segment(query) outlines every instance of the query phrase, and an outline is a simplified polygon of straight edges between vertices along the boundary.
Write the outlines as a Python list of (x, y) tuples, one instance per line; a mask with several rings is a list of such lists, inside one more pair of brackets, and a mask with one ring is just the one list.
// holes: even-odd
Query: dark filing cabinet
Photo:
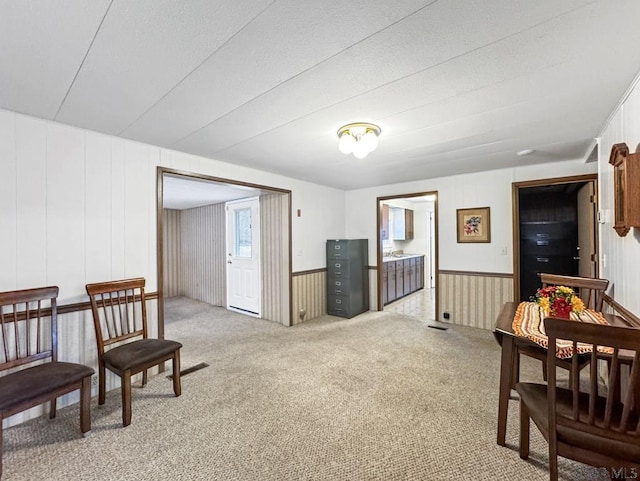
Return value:
[(367, 264), (368, 260), (368, 239), (339, 239), (337, 240), (328, 240), (326, 245), (327, 257), (327, 314), (348, 318), (369, 310), (369, 281)]

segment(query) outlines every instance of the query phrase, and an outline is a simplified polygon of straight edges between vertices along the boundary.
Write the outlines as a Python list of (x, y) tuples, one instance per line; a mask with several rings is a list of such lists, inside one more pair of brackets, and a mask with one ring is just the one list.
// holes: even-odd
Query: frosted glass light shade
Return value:
[(378, 144), (378, 136), (374, 132), (369, 130), (362, 137), (359, 143), (362, 143), (362, 148), (366, 150), (367, 152), (371, 152), (377, 148)]
[(368, 156), (369, 152), (368, 152), (364, 150), (354, 150), (352, 153), (354, 157), (358, 158), (359, 159), (363, 159)]
[(346, 154), (352, 153), (356, 158), (361, 159), (365, 158), (368, 154), (377, 148), (378, 144), (378, 137), (382, 131), (377, 125), (368, 123), (352, 123), (344, 126), (339, 129), (337, 133), (339, 140), (338, 146), (340, 151)]
[(340, 151), (345, 154), (349, 154), (352, 153), (357, 142), (355, 138), (351, 136), (347, 131), (340, 137), (338, 145)]

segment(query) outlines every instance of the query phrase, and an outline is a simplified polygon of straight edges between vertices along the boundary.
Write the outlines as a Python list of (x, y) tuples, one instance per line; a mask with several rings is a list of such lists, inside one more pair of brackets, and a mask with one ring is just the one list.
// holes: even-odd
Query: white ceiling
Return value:
[(216, 204), (229, 201), (255, 197), (270, 193), (262, 190), (246, 186), (228, 184), (206, 180), (197, 179), (176, 175), (177, 176), (165, 174), (163, 178), (163, 207), (169, 209), (174, 209), (181, 210)]
[[(56, 121), (339, 188), (348, 189), (541, 162), (587, 158), (593, 150), (593, 141), (640, 69), (640, 3), (636, 0), (360, 0), (344, 1), (278, 0), (55, 0), (1, 0), (0, 11), (0, 107)], [(382, 127), (379, 148), (362, 161), (338, 152), (336, 132), (341, 125), (355, 121), (375, 122)], [(517, 157), (516, 151), (534, 149), (532, 155)]]

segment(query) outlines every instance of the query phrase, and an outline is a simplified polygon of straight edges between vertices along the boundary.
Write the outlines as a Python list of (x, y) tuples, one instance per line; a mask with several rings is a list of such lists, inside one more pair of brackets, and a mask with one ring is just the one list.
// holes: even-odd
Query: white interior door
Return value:
[(260, 233), (259, 201), (257, 197), (226, 203), (227, 243), (227, 309), (258, 317), (261, 315)]

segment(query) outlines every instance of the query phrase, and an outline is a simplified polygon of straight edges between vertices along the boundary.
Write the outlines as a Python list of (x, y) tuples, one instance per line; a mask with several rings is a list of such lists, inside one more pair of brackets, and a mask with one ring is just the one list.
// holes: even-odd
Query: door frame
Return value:
[[(289, 326), (292, 326), (293, 318), (292, 277), (292, 191), (280, 188), (213, 176), (165, 167), (156, 166), (156, 265), (158, 304), (157, 308), (158, 316), (158, 338), (164, 338), (164, 282), (163, 261), (164, 257), (163, 232), (163, 183), (165, 174), (182, 177), (198, 181), (207, 181), (238, 186), (249, 187), (265, 191), (287, 195), (288, 212), (286, 220), (287, 224), (288, 246), (288, 279), (287, 283), (288, 297)], [(266, 275), (263, 271), (262, 276)]]
[[(521, 188), (538, 187), (566, 184), (587, 182), (591, 181), (594, 182), (594, 187), (596, 206), (598, 210), (598, 175), (595, 173), (572, 176), (515, 182), (512, 183), (512, 232), (513, 236), (512, 240), (513, 264), (513, 301), (518, 302), (520, 298), (520, 219), (519, 192)], [(600, 238), (598, 229), (594, 223), (596, 253), (600, 252)], [(596, 276), (599, 271), (599, 257), (597, 254), (595, 259), (596, 271)]]
[(377, 261), (377, 311), (384, 311), (384, 306), (382, 303), (382, 281), (383, 275), (382, 271), (383, 265), (383, 241), (381, 233), (382, 223), (382, 204), (384, 201), (426, 196), (431, 195), (435, 196), (434, 203), (434, 231), (433, 233), (435, 258), (432, 260), (434, 267), (435, 277), (433, 283), (433, 287), (435, 290), (435, 317), (438, 318), (439, 310), (439, 298), (438, 294), (439, 282), (439, 261), (438, 230), (438, 190), (429, 191), (414, 193), (401, 194), (377, 197), (376, 202), (376, 207), (377, 229), (376, 227), (377, 251), (376, 255)]

